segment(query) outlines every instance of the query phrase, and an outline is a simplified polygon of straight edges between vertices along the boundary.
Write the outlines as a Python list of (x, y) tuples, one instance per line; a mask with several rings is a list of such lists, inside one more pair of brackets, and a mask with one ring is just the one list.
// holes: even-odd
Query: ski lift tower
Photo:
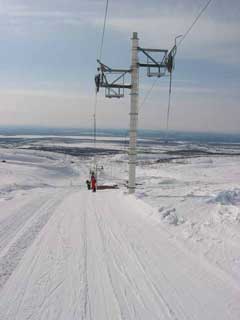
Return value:
[(137, 32), (134, 32), (132, 38), (132, 50), (131, 73), (131, 93), (130, 116), (129, 147), (129, 179), (128, 186), (130, 195), (135, 192), (136, 180), (136, 173), (137, 151), (137, 138), (138, 116), (138, 111), (139, 89), (139, 77), (138, 54), (138, 36)]
[[(134, 193), (136, 188), (136, 174), (137, 152), (137, 138), (138, 116), (139, 85), (139, 67), (143, 67), (147, 68), (147, 77), (162, 77), (172, 73), (174, 66), (174, 59), (176, 52), (176, 44), (170, 51), (163, 49), (148, 49), (139, 47), (139, 41), (137, 32), (133, 32), (132, 39), (131, 69), (113, 69), (105, 65), (101, 61), (97, 60), (99, 64), (98, 73), (95, 78), (96, 88), (97, 93), (101, 87), (105, 88), (105, 97), (110, 98), (120, 98), (124, 97), (125, 89), (131, 89), (130, 119), (129, 142), (129, 175), (128, 188), (130, 194)], [(139, 62), (138, 54), (140, 52), (147, 58), (147, 62)], [(125, 77), (127, 74), (131, 74), (131, 84), (125, 84)]]

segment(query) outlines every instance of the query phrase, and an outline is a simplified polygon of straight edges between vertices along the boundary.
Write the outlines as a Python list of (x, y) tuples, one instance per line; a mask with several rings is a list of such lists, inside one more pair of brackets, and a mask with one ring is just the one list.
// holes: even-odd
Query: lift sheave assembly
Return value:
[[(97, 59), (99, 65), (97, 74), (95, 77), (96, 92), (99, 92), (99, 88), (105, 88), (105, 98), (123, 98), (125, 95), (125, 89), (132, 89), (131, 80), (128, 78), (132, 71), (132, 69), (119, 69), (111, 68)], [(168, 75), (173, 72), (174, 66), (174, 61), (177, 49), (175, 44), (174, 47), (169, 51), (165, 49), (153, 49), (137, 47), (138, 53), (142, 53), (142, 55), (146, 57), (146, 61), (138, 61), (138, 67), (145, 67), (147, 70), (147, 77), (156, 77), (160, 78)]]

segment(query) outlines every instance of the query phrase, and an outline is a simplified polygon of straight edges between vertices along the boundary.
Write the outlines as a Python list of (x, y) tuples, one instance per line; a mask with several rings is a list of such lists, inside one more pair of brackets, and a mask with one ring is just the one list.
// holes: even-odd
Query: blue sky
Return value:
[[(105, 6), (105, 1), (95, 0), (40, 0), (0, 0), (0, 38), (1, 42), (0, 59), (0, 125), (30, 125), (88, 127), (92, 125), (92, 118), (94, 98), (94, 78), (102, 28)], [(172, 105), (170, 121), (170, 129), (177, 130), (240, 132), (240, 95), (239, 91), (240, 79), (240, 2), (236, 0), (227, 1), (213, 0), (208, 9), (182, 44), (178, 51), (174, 76)], [(103, 62), (115, 67), (130, 67), (130, 39), (133, 31), (138, 31), (141, 47), (171, 48), (175, 35), (184, 34), (206, 1), (202, 0), (191, 1), (187, 0), (178, 1), (144, 0), (121, 1), (109, 0), (109, 12), (103, 52)], [(160, 79), (154, 89), (152, 94), (140, 111), (139, 124), (140, 128), (164, 129), (166, 125), (168, 79)], [(109, 100), (104, 98), (104, 92), (100, 92), (98, 103), (98, 127), (109, 127), (128, 128), (129, 96), (127, 91), (125, 98), (120, 100)], [(140, 102), (154, 80), (147, 78), (144, 69), (140, 72)]]

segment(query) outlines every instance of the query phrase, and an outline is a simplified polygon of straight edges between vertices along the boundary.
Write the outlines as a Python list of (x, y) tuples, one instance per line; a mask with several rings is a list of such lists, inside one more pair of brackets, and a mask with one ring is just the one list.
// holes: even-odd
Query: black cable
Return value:
[(170, 74), (169, 90), (168, 103), (167, 118), (166, 133), (166, 140), (168, 140), (168, 136), (169, 122), (170, 113), (171, 101), (172, 85), (172, 71)]
[[(200, 18), (202, 15), (206, 10), (210, 4), (212, 0), (208, 0), (206, 4), (197, 16), (191, 25), (187, 30), (179, 42), (177, 46), (177, 49), (180, 46), (192, 29), (197, 22)], [(141, 109), (149, 97), (151, 93), (157, 82), (156, 80), (153, 84), (153, 86), (149, 89), (144, 98), (142, 103), (141, 104)], [(172, 79), (171, 80), (172, 82)]]
[(147, 92), (144, 98), (140, 104), (139, 108), (139, 112), (140, 111), (150, 95), (156, 84), (158, 79), (160, 78), (157, 77), (152, 84), (152, 85)]
[[(94, 156), (94, 165), (97, 167), (96, 160), (96, 142), (97, 134), (96, 130), (97, 126), (97, 92), (96, 90), (94, 104), (93, 123), (93, 132), (94, 130), (93, 137), (94, 147), (95, 151)], [(106, 0), (105, 12), (104, 17), (104, 21), (103, 25), (101, 41), (100, 45), (99, 54), (99, 60), (101, 61), (103, 49), (104, 41), (106, 26), (107, 16), (108, 12), (108, 8), (109, 0)], [(97, 171), (97, 168), (95, 168), (94, 169)], [(97, 174), (97, 173), (98, 172), (94, 173)]]
[[(208, 0), (208, 1), (206, 4), (195, 19), (191, 25), (187, 30), (183, 36), (182, 37), (177, 46), (178, 49), (179, 47), (185, 39), (202, 15), (206, 10), (210, 4), (212, 0)], [(170, 72), (170, 80), (169, 87), (168, 104), (167, 116), (166, 133), (166, 140), (168, 143), (168, 141), (169, 121), (171, 104), (172, 83), (172, 72)]]
[(101, 62), (103, 48), (104, 40), (106, 25), (108, 10), (108, 8), (109, 0), (107, 0), (106, 3), (105, 11), (104, 20), (103, 28), (102, 33), (101, 43), (99, 53), (99, 59)]
[(180, 46), (190, 32), (194, 26), (200, 18), (202, 15), (206, 10), (212, 1), (213, 0), (208, 0), (206, 4), (195, 19), (191, 25), (187, 30), (181, 39), (178, 44), (178, 48)]

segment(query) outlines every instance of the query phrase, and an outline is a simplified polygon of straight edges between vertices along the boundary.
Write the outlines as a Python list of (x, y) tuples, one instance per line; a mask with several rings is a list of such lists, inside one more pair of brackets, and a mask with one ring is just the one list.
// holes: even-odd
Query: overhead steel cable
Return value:
[(101, 61), (103, 49), (104, 41), (106, 27), (106, 23), (107, 19), (108, 11), (109, 0), (107, 0), (106, 3), (105, 11), (104, 20), (102, 33), (101, 42), (100, 46), (99, 55), (98, 57), (100, 61)]
[[(176, 43), (176, 38), (175, 41), (176, 48), (180, 48), (179, 47), (189, 34), (197, 22), (203, 14), (207, 9), (212, 1), (213, 0), (208, 0), (207, 2), (201, 10), (190, 26), (181, 38), (177, 46)], [(169, 90), (168, 101), (167, 119), (166, 130), (166, 137), (168, 137), (169, 122), (170, 114), (171, 103), (172, 83), (172, 73), (171, 71), (170, 76)], [(157, 82), (157, 79), (149, 89), (146, 94), (141, 105), (141, 109), (150, 96)]]
[(139, 112), (140, 111), (149, 97), (151, 95), (152, 91), (154, 88), (157, 82), (157, 80), (160, 78), (156, 78), (153, 82), (151, 86), (144, 97), (140, 104), (139, 108)]
[(179, 47), (191, 31), (192, 30), (194, 26), (200, 18), (202, 15), (206, 10), (212, 1), (213, 0), (208, 0), (206, 4), (199, 13), (191, 25), (187, 30), (181, 39), (178, 44), (178, 48)]
[[(208, 0), (206, 4), (199, 13), (193, 22), (187, 30), (183, 36), (179, 36), (175, 38), (175, 41), (176, 51), (182, 43), (186, 38), (202, 15), (205, 12), (212, 1), (213, 0)], [(168, 142), (169, 120), (170, 118), (171, 100), (172, 88), (172, 73), (171, 71), (170, 76), (169, 90), (168, 99), (168, 107), (167, 114), (166, 133), (166, 142)], [(181, 38), (179, 42), (178, 45), (177, 45), (176, 41), (178, 37), (182, 37)]]

